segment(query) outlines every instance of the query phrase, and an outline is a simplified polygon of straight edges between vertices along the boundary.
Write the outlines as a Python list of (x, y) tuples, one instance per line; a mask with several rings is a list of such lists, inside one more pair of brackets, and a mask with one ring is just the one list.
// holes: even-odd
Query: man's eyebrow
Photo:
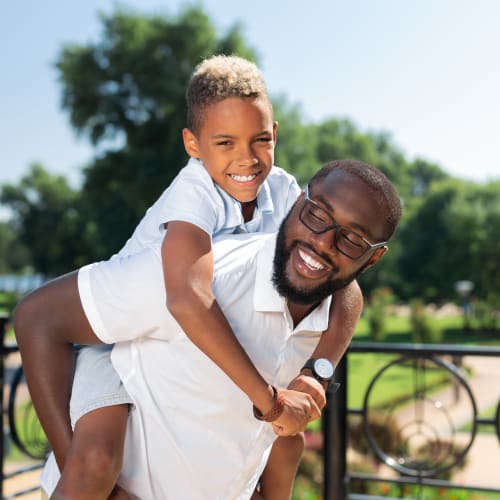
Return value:
[[(334, 216), (335, 210), (323, 196), (319, 195), (313, 201), (318, 202), (326, 208), (330, 213), (330, 215), (335, 222), (337, 221)], [(356, 222), (349, 222), (349, 227), (358, 229), (364, 236), (373, 241), (373, 235), (363, 226)]]

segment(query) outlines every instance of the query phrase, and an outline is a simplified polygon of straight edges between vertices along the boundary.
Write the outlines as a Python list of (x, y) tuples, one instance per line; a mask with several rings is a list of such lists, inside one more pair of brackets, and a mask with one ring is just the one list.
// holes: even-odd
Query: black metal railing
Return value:
[[(375, 497), (352, 491), (351, 485), (356, 482), (383, 482), (404, 485), (417, 485), (419, 492), (425, 487), (436, 487), (491, 492), (500, 491), (480, 484), (456, 484), (441, 477), (457, 468), (463, 462), (476, 438), (478, 425), (491, 426), (500, 441), (500, 406), (499, 395), (500, 379), (491, 381), (492, 394), (497, 408), (493, 418), (479, 417), (476, 399), (467, 376), (459, 365), (464, 356), (500, 357), (500, 347), (467, 347), (451, 345), (384, 344), (376, 343), (353, 343), (336, 371), (336, 379), (342, 383), (338, 391), (330, 396), (323, 420), (324, 442), (324, 500), (362, 499)], [(362, 408), (348, 408), (347, 399), (349, 362), (353, 355), (370, 354), (393, 355), (367, 382)], [(371, 454), (394, 473), (389, 476), (350, 471), (347, 462), (350, 421), (357, 418), (362, 420), (362, 430)], [(387, 391), (387, 380), (394, 380), (408, 389), (380, 406), (380, 387)], [(464, 419), (470, 424), (460, 434), (461, 439), (459, 444), (457, 438)], [(460, 404), (460, 421), (455, 421), (454, 409)], [(386, 439), (387, 435), (379, 432), (382, 425), (382, 431), (391, 428), (393, 435)], [(378, 407), (372, 401), (379, 401)], [(495, 462), (500, 459), (500, 452)]]
[[(5, 336), (9, 323), (9, 316), (0, 314), (0, 339), (1, 343), (0, 370), (0, 381), (4, 392), (1, 399), (3, 422), (3, 430), (0, 434), (0, 446), (2, 451), (0, 459), (0, 469), (2, 473), (0, 480), (0, 498), (5, 500), (22, 496), (40, 489), (38, 482), (35, 478), (31, 484), (22, 481), (25, 485), (6, 495), (4, 489), (6, 481), (16, 478), (26, 477), (28, 473), (41, 469), (49, 449), (47, 441), (42, 431), (25, 385), (21, 362), (7, 363), (8, 358), (18, 353), (18, 347), (13, 343), (5, 343)], [(5, 465), (5, 451), (12, 443), (26, 459), (30, 459), (30, 463), (22, 466), (16, 467), (7, 473)]]

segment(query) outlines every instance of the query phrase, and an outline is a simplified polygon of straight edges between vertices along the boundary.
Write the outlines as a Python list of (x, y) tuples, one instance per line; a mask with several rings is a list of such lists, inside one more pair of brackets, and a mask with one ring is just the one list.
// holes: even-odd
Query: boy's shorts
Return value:
[(132, 405), (132, 401), (124, 387), (122, 382), (111, 361), (111, 352), (113, 345), (98, 345), (96, 346), (81, 346), (77, 354), (70, 406), (70, 416), (73, 429), (79, 418), (91, 411), (99, 408), (123, 404)]

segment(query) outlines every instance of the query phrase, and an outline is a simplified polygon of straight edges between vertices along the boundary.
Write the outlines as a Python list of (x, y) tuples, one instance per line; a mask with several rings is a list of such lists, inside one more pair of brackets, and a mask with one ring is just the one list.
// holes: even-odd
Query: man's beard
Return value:
[(290, 215), (289, 213), (280, 226), (277, 237), (273, 265), (273, 274), (272, 281), (279, 294), (283, 297), (292, 302), (303, 305), (309, 305), (318, 304), (327, 297), (331, 295), (337, 290), (343, 288), (351, 282), (363, 271), (366, 266), (362, 266), (361, 269), (342, 279), (330, 279), (313, 288), (303, 289), (297, 287), (292, 284), (289, 279), (286, 272), (286, 265), (290, 258), (292, 250), (299, 244), (295, 240), (288, 249), (284, 240), (286, 239), (286, 222)]

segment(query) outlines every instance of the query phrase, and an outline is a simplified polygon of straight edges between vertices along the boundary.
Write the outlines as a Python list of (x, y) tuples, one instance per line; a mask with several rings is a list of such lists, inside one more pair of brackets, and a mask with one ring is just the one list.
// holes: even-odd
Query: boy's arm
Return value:
[[(358, 283), (356, 279), (347, 286), (335, 292), (330, 310), (330, 316), (328, 328), (322, 335), (318, 344), (311, 357), (316, 358), (328, 358), (335, 367), (346, 351), (351, 341), (363, 308), (363, 296)], [(326, 402), (324, 391), (320, 383), (310, 376), (310, 370), (305, 369), (289, 384), (288, 388), (308, 392), (314, 399), (322, 410)]]
[[(273, 390), (257, 370), (234, 334), (229, 323), (220, 308), (212, 291), (213, 269), (213, 256), (210, 236), (198, 227), (185, 222), (170, 221), (162, 246), (162, 258), (167, 296), (167, 307), (191, 341), (225, 372), (228, 376), (249, 398), (256, 407), (264, 414), (273, 407)], [(303, 400), (304, 404), (309, 404), (313, 401), (309, 400)], [(297, 417), (290, 415), (291, 419), (297, 421)]]
[(72, 434), (69, 416), (69, 403), (73, 376), (74, 358), (73, 343), (100, 343), (90, 327), (82, 308), (79, 297), (77, 283), (77, 271), (50, 282), (27, 296), (19, 302), (14, 313), (14, 325), (17, 341), (22, 358), (26, 379), (34, 406), (42, 426), (54, 451), (59, 468), (62, 469), (70, 443)]

